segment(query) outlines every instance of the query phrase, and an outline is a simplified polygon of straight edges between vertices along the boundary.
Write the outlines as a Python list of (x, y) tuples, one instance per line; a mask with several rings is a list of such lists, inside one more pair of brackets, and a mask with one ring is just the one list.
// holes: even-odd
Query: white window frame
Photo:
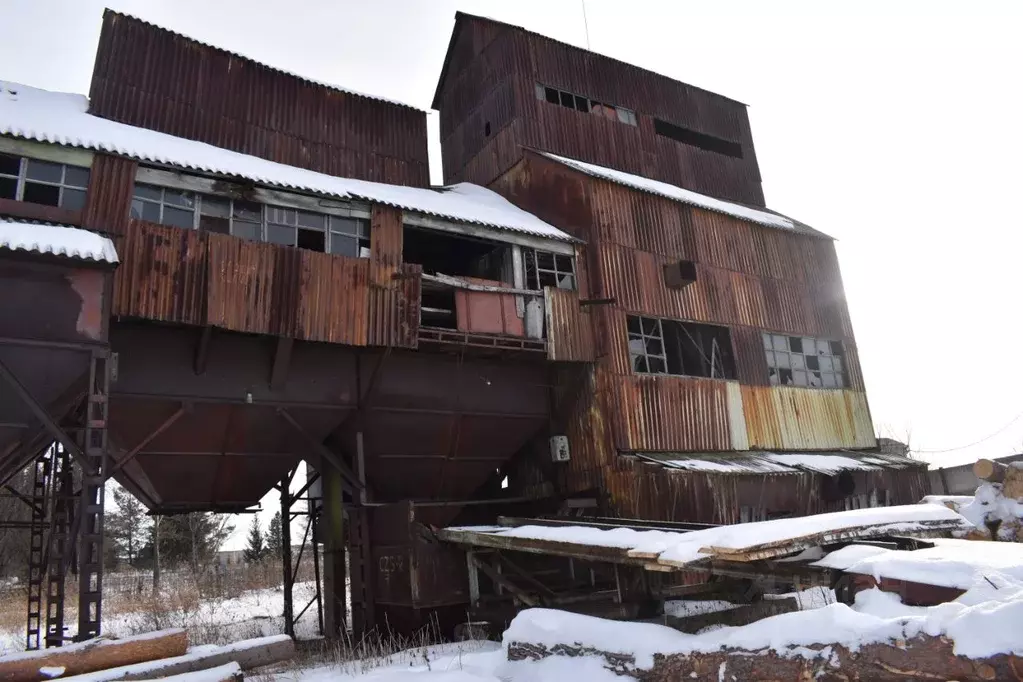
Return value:
[[(0, 177), (15, 180), (15, 192), (14, 201), (25, 202), (24, 195), (27, 183), (58, 188), (58, 201), (55, 207), (70, 210), (83, 210), (87, 200), (88, 186), (91, 176), (91, 165), (80, 165), (76, 163), (70, 163), (57, 155), (45, 155), (50, 158), (41, 158), (37, 156), (30, 156), (12, 149), (10, 150), (0, 147), (0, 153), (18, 159), (18, 171), (16, 175), (2, 173)], [(34, 162), (53, 164), (61, 167), (61, 177), (60, 181), (41, 180), (28, 177), (29, 163)], [(70, 189), (83, 192), (82, 206), (77, 208), (69, 209), (64, 205), (65, 189)], [(85, 171), (89, 176), (86, 180), (85, 185), (67, 184), (67, 170), (70, 166)], [(52, 204), (36, 204), (36, 202), (29, 202), (37, 205), (52, 206)]]

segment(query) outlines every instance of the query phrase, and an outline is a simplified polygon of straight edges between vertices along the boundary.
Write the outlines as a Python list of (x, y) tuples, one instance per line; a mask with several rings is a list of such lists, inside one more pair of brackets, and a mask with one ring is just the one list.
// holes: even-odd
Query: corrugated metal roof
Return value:
[(671, 469), (729, 474), (788, 474), (809, 472), (833, 475), (843, 471), (872, 471), (895, 469), (924, 468), (925, 463), (899, 456), (875, 453), (860, 453), (852, 451), (835, 452), (791, 453), (756, 452), (691, 453), (642, 452), (626, 453)]
[(548, 152), (537, 151), (542, 155), (554, 161), (594, 177), (676, 201), (732, 216), (769, 227), (788, 230), (825, 237), (826, 235), (798, 221), (774, 212), (716, 198), (660, 181), (598, 165), (556, 155)]
[(115, 264), (119, 262), (113, 242), (108, 238), (83, 229), (67, 226), (5, 220), (0, 220), (0, 249), (40, 253), (70, 258)]
[(11, 82), (0, 81), (0, 134), (47, 143), (96, 150), (155, 164), (183, 168), (215, 175), (241, 178), (260, 184), (334, 197), (362, 200), (469, 224), (524, 233), (559, 241), (579, 241), (564, 232), (515, 206), (496, 193), (482, 187), (466, 183), (436, 188), (417, 188), (336, 177), (255, 157), (203, 143), (113, 121), (88, 114), (88, 98), (77, 94), (51, 92)]

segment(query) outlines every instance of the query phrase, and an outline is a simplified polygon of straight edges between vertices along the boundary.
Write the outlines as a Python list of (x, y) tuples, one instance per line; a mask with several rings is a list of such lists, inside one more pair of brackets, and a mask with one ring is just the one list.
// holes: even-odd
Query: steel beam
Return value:
[(353, 488), (361, 490), (364, 486), (360, 484), (359, 479), (353, 470), (322, 443), (318, 441), (310, 434), (283, 408), (279, 408), (276, 413), (293, 428), (309, 445), (317, 455), (324, 459), (339, 472)]
[(9, 385), (51, 436), (58, 441), (80, 461), (83, 455), (81, 450), (74, 442), (56, 423), (47, 412), (35, 399), (27, 389), (10, 370), (2, 360), (0, 360), (0, 377)]
[(324, 467), (320, 472), (323, 494), (323, 522), (320, 527), (323, 532), (323, 591), (324, 613), (324, 635), (329, 639), (339, 639), (345, 631), (346, 597), (345, 538), (344, 533), (344, 518), (342, 478), (340, 470)]
[(183, 403), (180, 407), (126, 454), (114, 465), (106, 476), (107, 479), (111, 478), (129, 463), (149, 444), (169, 428), (189, 410), (188, 406)]

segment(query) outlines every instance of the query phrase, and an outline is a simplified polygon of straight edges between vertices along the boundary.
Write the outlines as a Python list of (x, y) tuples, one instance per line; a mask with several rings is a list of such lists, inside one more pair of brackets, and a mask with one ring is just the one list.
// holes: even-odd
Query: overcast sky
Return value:
[[(1022, 213), (1016, 204), (1023, 181), (1023, 138), (1020, 134), (1023, 2), (843, 2), (750, 2), (651, 0), (586, 0), (590, 46), (594, 50), (748, 103), (768, 205), (836, 237), (875, 426), (928, 451), (921, 455), (941, 465), (1023, 450), (1023, 365), (1017, 353), (1023, 343), (1023, 312), (1019, 308)], [(87, 92), (104, 5), (282, 68), (313, 78), (429, 108), (456, 10), (487, 15), (583, 47), (587, 43), (581, 0), (363, 0), (0, 0), (0, 77), (48, 89)], [(430, 114), (434, 181), (440, 181), (436, 114)]]

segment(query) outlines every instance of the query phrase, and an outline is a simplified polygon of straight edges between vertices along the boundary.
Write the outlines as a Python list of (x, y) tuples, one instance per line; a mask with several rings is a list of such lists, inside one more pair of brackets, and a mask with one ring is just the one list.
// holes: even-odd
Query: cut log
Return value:
[(121, 639), (99, 638), (59, 648), (26, 652), (0, 657), (0, 682), (40, 682), (52, 678), (52, 674), (43, 674), (40, 668), (49, 668), (51, 673), (54, 669), (63, 668), (63, 676), (69, 676), (176, 656), (184, 655), (187, 649), (187, 633), (182, 629), (170, 629)]
[(222, 647), (204, 647), (181, 656), (93, 672), (88, 674), (61, 678), (61, 682), (107, 682), (144, 680), (177, 675), (209, 669), (231, 662), (237, 663), (244, 671), (288, 660), (294, 657), (295, 649), (294, 642), (287, 634), (239, 641)]
[(149, 680), (163, 682), (242, 682), (243, 676), (241, 669), (238, 663), (233, 662), (213, 668), (196, 672), (186, 673), (174, 676), (149, 678)]
[(508, 660), (538, 660), (551, 656), (603, 656), (609, 671), (645, 682), (742, 680), (750, 682), (788, 680), (835, 682), (865, 681), (900, 682), (907, 680), (956, 680), (960, 682), (988, 682), (992, 680), (1023, 680), (1023, 659), (1004, 654), (981, 659), (971, 659), (953, 654), (954, 642), (943, 637), (920, 636), (911, 640), (894, 644), (866, 644), (854, 652), (840, 645), (801, 647), (782, 656), (773, 651), (725, 650), (706, 653), (655, 655), (653, 668), (637, 669), (632, 655), (600, 651), (585, 646), (559, 645), (551, 649), (539, 644), (511, 642), (508, 648)]
[(991, 482), (1002, 482), (1008, 467), (1004, 464), (988, 459), (979, 459), (973, 466), (973, 471), (977, 478)]

